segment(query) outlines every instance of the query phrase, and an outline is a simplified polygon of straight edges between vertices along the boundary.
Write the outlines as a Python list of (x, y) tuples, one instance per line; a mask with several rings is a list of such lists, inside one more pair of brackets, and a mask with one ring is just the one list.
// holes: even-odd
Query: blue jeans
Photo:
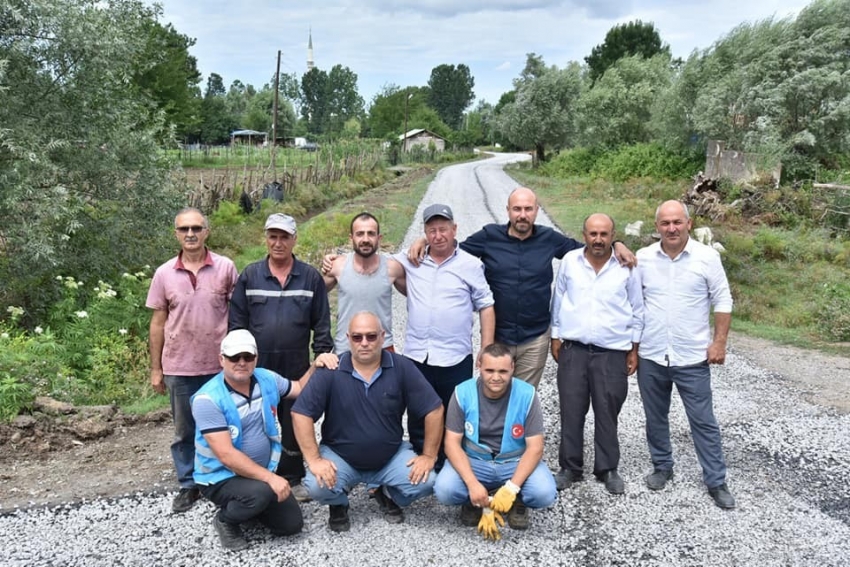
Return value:
[(720, 430), (713, 411), (710, 370), (708, 363), (704, 362), (695, 365), (675, 367), (666, 367), (640, 357), (638, 371), (638, 382), (646, 417), (646, 435), (654, 470), (672, 470), (674, 462), (670, 438), (669, 415), (672, 388), (675, 383), (686, 412), (697, 456), (703, 471), (703, 480), (708, 488), (713, 488), (725, 483), (726, 467), (722, 450)]
[[(552, 474), (542, 459), (532, 473), (521, 486), (519, 497), (523, 503), (530, 508), (543, 508), (551, 506), (556, 500), (557, 494), (555, 482)], [(457, 505), (469, 503), (469, 492), (467, 486), (448, 460), (437, 477), (434, 487), (434, 493), (439, 502), (448, 505)], [(489, 491), (503, 486), (506, 481), (511, 479), (517, 467), (518, 462), (499, 463), (473, 458), (468, 458), (475, 476)]]
[(426, 481), (416, 485), (412, 485), (408, 477), (410, 470), (406, 463), (417, 456), (409, 442), (402, 442), (397, 452), (384, 467), (378, 470), (357, 470), (352, 467), (331, 449), (325, 445), (320, 445), (320, 456), (336, 464), (336, 484), (333, 488), (319, 487), (314, 475), (308, 469), (303, 483), (313, 499), (319, 504), (338, 505), (349, 505), (348, 492), (356, 485), (362, 483), (372, 486), (385, 486), (393, 501), (402, 508), (416, 500), (432, 494), (435, 477), (434, 472), (430, 473)]
[(215, 374), (198, 376), (179, 376), (167, 375), (163, 377), (169, 391), (171, 407), (175, 430), (175, 434), (171, 447), (171, 452), (176, 471), (178, 483), (183, 488), (195, 488), (195, 483), (193, 477), (195, 449), (194, 445), (195, 423), (191, 410), (191, 397)]

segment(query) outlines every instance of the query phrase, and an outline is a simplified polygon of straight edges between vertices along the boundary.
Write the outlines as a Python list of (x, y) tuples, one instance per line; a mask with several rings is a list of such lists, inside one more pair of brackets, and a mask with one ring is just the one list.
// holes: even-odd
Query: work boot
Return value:
[(344, 532), (350, 530), (349, 509), (349, 505), (329, 505), (329, 528), (335, 532)]
[(220, 512), (214, 516), (213, 525), (219, 537), (222, 547), (229, 550), (236, 551), (245, 549), (250, 546), (243, 536), (241, 528), (238, 524), (231, 524), (223, 522), (220, 517)]
[(386, 487), (382, 486), (375, 491), (374, 496), (380, 507), (384, 517), (387, 522), (395, 524), (402, 523), (404, 520), (403, 510), (394, 502), (387, 492)]
[(512, 529), (519, 530), (526, 530), (529, 526), (529, 514), (528, 509), (520, 500), (516, 500), (509, 511), (507, 520), (508, 524)]
[(461, 507), (460, 521), (463, 526), (472, 527), (476, 527), (480, 520), (482, 513), (482, 509), (474, 506), (470, 503), (464, 503)]
[(673, 473), (672, 469), (657, 469), (652, 473), (644, 478), (648, 488), (652, 490), (662, 490), (668, 481), (673, 478)]
[(173, 500), (172, 507), (173, 512), (178, 513), (183, 513), (191, 509), (193, 505), (201, 496), (198, 488), (194, 487), (190, 488), (181, 488), (180, 490)]

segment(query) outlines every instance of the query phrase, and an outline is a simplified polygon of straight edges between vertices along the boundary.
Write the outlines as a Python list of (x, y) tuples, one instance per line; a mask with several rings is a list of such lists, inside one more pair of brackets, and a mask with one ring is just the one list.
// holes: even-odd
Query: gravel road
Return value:
[[(0, 566), (231, 565), (337, 566), (359, 565), (456, 565), (825, 566), (850, 566), (850, 415), (807, 391), (791, 379), (766, 370), (737, 351), (733, 337), (726, 365), (713, 370), (716, 413), (721, 427), (729, 469), (728, 479), (739, 505), (734, 512), (715, 507), (704, 488), (681, 404), (675, 400), (671, 414), (671, 429), (676, 455), (676, 477), (662, 493), (648, 491), (641, 479), (651, 468), (643, 432), (644, 421), (638, 390), (633, 378), (620, 420), (622, 455), (620, 471), (626, 482), (625, 496), (611, 496), (592, 478), (562, 493), (552, 509), (532, 512), (532, 529), (520, 533), (505, 527), (501, 542), (491, 544), (457, 522), (458, 510), (440, 505), (432, 498), (412, 504), (403, 525), (388, 525), (362, 489), (352, 494), (352, 531), (338, 535), (327, 530), (327, 509), (312, 503), (303, 505), (305, 528), (300, 536), (273, 540), (260, 527), (246, 530), (252, 547), (240, 553), (223, 552), (211, 525), (212, 505), (204, 501), (182, 516), (170, 513), (171, 496), (132, 495), (53, 509), (22, 510), (0, 518), (4, 543), (0, 550)], [(502, 165), (528, 156), (507, 155), (442, 169), (430, 187), (407, 236), (405, 246), (422, 233), (421, 209), (436, 201), (453, 207), (461, 239), (488, 222), (504, 222), (507, 195), (517, 184), (501, 171)], [(548, 427), (546, 457), (551, 468), (557, 467), (557, 398), (554, 381), (555, 368), (550, 359), (540, 390)], [(824, 381), (847, 383), (847, 365), (823, 368)], [(395, 332), (403, 337), (404, 303), (396, 300)], [(587, 445), (592, 448), (592, 413), (586, 427)], [(537, 222), (552, 224), (542, 211)]]

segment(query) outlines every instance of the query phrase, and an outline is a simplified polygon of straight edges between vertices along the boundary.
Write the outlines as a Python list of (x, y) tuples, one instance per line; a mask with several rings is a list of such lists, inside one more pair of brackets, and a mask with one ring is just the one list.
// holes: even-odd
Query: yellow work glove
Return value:
[(492, 499), (490, 505), (493, 510), (497, 512), (504, 513), (508, 512), (514, 503), (516, 496), (520, 492), (520, 487), (515, 484), (509, 479), (496, 493)]
[(482, 513), (481, 518), (478, 524), (478, 532), (481, 533), (484, 538), (494, 541), (498, 541), (501, 537), (500, 531), (497, 523), (504, 527), (505, 523), (503, 518), (500, 513), (494, 512), (490, 507), (484, 507)]

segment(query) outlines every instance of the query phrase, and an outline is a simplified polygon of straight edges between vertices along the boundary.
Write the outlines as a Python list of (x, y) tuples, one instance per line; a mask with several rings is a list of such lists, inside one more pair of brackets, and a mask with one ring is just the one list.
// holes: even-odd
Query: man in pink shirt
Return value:
[(198, 209), (188, 208), (180, 211), (175, 218), (175, 235), (182, 248), (179, 254), (159, 267), (153, 277), (145, 306), (153, 310), (150, 326), (151, 385), (156, 392), (162, 394), (169, 389), (175, 434), (171, 449), (180, 489), (171, 506), (174, 512), (186, 512), (201, 495), (193, 479), (195, 449), (194, 444), (195, 423), (191, 411), (190, 399), (202, 385), (221, 370), (219, 358), (220, 344), (227, 332), (228, 303), (238, 277), (234, 263), (228, 258), (209, 251), (204, 244), (209, 234), (208, 220)]

